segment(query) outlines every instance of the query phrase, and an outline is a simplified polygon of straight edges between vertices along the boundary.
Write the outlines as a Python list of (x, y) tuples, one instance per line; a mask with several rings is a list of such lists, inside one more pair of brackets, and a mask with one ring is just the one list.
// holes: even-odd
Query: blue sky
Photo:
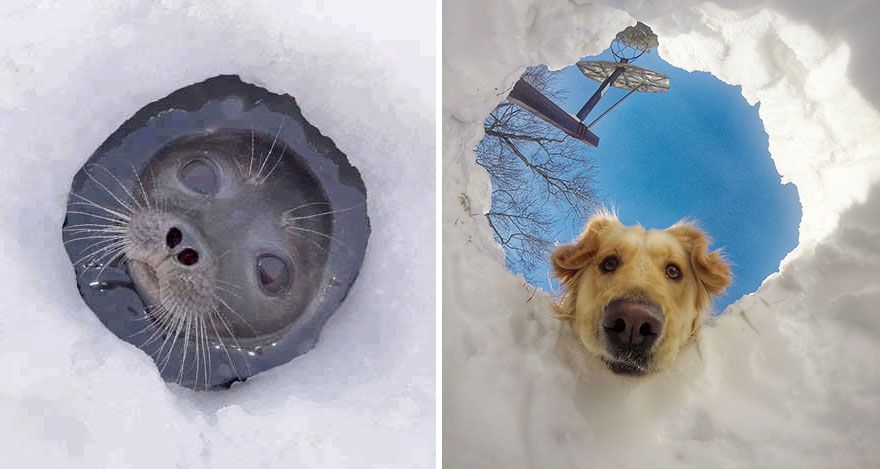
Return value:
[[(664, 228), (685, 217), (694, 217), (714, 240), (713, 248), (722, 247), (731, 264), (735, 279), (725, 295), (716, 301), (716, 310), (720, 311), (744, 294), (755, 291), (765, 277), (777, 270), (780, 260), (796, 246), (801, 210), (795, 187), (791, 184), (782, 185), (768, 152), (768, 139), (758, 115), (758, 106), (749, 106), (740, 93), (740, 88), (725, 84), (710, 74), (701, 72), (689, 73), (665, 63), (654, 50), (638, 59), (634, 64), (669, 74), (671, 85), (668, 93), (635, 93), (591, 129), (600, 137), (600, 146), (594, 149), (584, 147), (584, 156), (593, 160), (598, 169), (597, 188), (607, 207), (615, 209), (624, 224), (639, 223), (647, 228)], [(569, 92), (566, 100), (558, 103), (573, 115), (599, 86), (597, 82), (585, 78), (574, 65), (559, 71), (558, 85)], [(584, 219), (571, 223), (558, 222), (559, 242), (569, 242), (581, 231)], [(612, 87), (586, 121), (590, 122), (626, 92)], [(549, 263), (530, 273), (532, 278), (548, 279)], [(615, 60), (608, 50), (597, 58)], [(548, 290), (550, 280), (541, 280), (537, 285)]]

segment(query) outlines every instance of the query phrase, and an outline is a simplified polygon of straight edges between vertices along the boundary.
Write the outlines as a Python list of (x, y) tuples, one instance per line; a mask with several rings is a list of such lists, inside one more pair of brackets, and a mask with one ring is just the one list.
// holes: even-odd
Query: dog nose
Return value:
[(602, 316), (602, 323), (605, 334), (611, 346), (623, 352), (633, 352), (637, 353), (646, 352), (653, 344), (662, 331), (663, 323), (663, 315), (660, 307), (656, 304), (626, 300), (615, 300), (606, 307)]

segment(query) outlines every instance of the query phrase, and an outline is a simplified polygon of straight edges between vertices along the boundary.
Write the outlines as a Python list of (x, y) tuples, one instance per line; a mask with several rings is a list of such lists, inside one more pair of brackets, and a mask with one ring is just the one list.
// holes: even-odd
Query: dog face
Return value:
[(562, 282), (563, 294), (557, 309), (558, 316), (570, 323), (577, 337), (586, 350), (601, 359), (610, 370), (617, 374), (638, 376), (660, 370), (672, 363), (684, 345), (697, 334), (712, 297), (721, 293), (731, 281), (730, 269), (718, 251), (708, 252), (709, 238), (692, 224), (681, 222), (665, 230), (646, 230), (639, 226), (625, 227), (613, 215), (601, 214), (591, 219), (577, 243), (559, 246), (551, 255), (552, 267), (557, 278)]

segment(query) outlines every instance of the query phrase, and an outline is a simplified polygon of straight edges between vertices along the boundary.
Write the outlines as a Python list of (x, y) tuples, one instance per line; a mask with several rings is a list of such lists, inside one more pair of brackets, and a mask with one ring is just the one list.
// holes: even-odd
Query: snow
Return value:
[[(291, 7), (284, 1), (260, 2), (60, 2), (48, 0), (0, 3), (0, 244), (0, 367), (6, 374), (0, 389), (0, 450), (6, 467), (285, 467), (320, 464), (329, 467), (424, 467), (434, 462), (435, 406), (434, 250), (423, 247), (434, 239), (435, 9), (432, 2), (369, 4), (327, 0)], [(225, 392), (197, 393), (163, 382), (150, 358), (109, 333), (80, 299), (60, 238), (66, 198), (74, 172), (112, 131), (142, 106), (181, 87), (227, 72), (238, 74), (246, 81), (295, 96), (307, 119), (335, 141), (361, 173), (368, 190), (372, 235), (362, 272), (342, 307), (328, 322), (318, 346), (308, 354)]]
[[(825, 2), (725, 0), (723, 6), (685, 1), (521, 2), (449, 0), (444, 2), (442, 122), (443, 130), (443, 459), (451, 467), (864, 467), (875, 465), (880, 449), (880, 362), (880, 193), (880, 90), (874, 48), (880, 3), (853, 1)], [(482, 136), (482, 122), (528, 65), (545, 64), (556, 70), (604, 49), (614, 34), (639, 19), (650, 25), (660, 38), (659, 55), (676, 67), (710, 72), (725, 82), (740, 86), (749, 103), (760, 102), (760, 115), (769, 136), (770, 152), (783, 181), (796, 184), (804, 210), (798, 245), (756, 292), (733, 303), (669, 371), (638, 381), (609, 375), (578, 349), (568, 329), (553, 318), (547, 304), (551, 294), (535, 290), (504, 269), (503, 255), (482, 215), (490, 206), (488, 177), (474, 162), (473, 148)]]

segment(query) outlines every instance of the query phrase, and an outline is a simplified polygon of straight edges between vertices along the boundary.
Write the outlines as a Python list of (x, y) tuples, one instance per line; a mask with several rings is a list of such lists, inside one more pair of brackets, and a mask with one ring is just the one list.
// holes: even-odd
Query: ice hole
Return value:
[[(492, 184), (492, 207), (487, 215), (496, 239), (505, 250), (507, 267), (534, 285), (552, 293), (559, 287), (549, 273), (548, 253), (554, 243), (567, 243), (579, 235), (590, 213), (601, 207), (615, 210), (624, 224), (640, 224), (647, 228), (665, 228), (684, 218), (695, 219), (714, 241), (712, 248), (722, 248), (733, 269), (734, 281), (725, 294), (716, 300), (714, 311), (719, 312), (745, 294), (755, 291), (769, 275), (779, 270), (780, 261), (797, 246), (802, 209), (794, 184), (783, 184), (768, 150), (768, 136), (758, 115), (759, 103), (751, 107), (742, 96), (740, 87), (725, 84), (708, 72), (688, 72), (671, 66), (654, 51), (640, 57), (635, 64), (670, 76), (670, 90), (665, 93), (635, 93), (590, 128), (601, 140), (595, 149), (566, 136), (565, 141), (530, 141), (536, 134), (554, 139), (565, 134), (504, 100), (484, 122), (486, 135), (476, 148), (477, 161), (488, 170)], [(557, 71), (549, 71), (543, 66), (528, 69), (529, 80), (566, 111), (574, 115), (600, 85), (586, 78), (574, 64)], [(545, 189), (553, 184), (539, 173), (545, 170), (580, 189), (591, 190), (590, 200), (549, 195)], [(627, 93), (624, 89), (611, 88), (584, 122), (589, 123)], [(583, 60), (616, 60), (609, 50)], [(531, 169), (524, 159), (540, 167)], [(522, 113), (510, 120), (510, 112)], [(509, 144), (517, 146), (518, 155)]]

